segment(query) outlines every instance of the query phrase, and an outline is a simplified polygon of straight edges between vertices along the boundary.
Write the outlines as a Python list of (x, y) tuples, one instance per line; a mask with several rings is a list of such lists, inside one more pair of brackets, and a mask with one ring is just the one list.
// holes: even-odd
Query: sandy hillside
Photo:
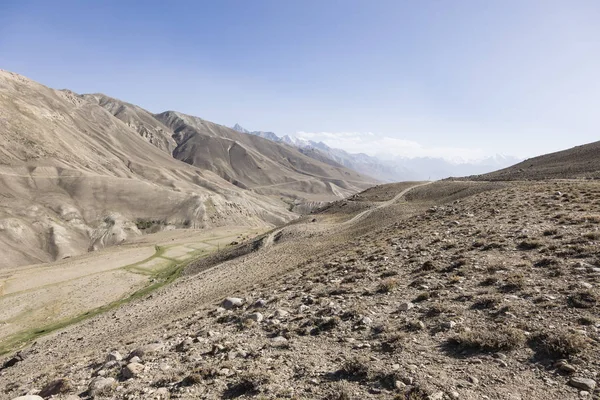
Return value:
[(467, 179), (488, 180), (528, 180), (551, 179), (586, 178), (596, 179), (600, 178), (600, 141), (578, 146), (573, 148), (528, 159), (522, 162), (508, 168), (486, 174), (467, 178)]
[(446, 182), (381, 186), (276, 230), (270, 234), (190, 265), (188, 276), (140, 300), (38, 340), (0, 373), (0, 385), (7, 400), (26, 393), (63, 393), (81, 398), (169, 398), (424, 399), (563, 399), (592, 398), (600, 369), (597, 314), (598, 300), (599, 183), (586, 181), (534, 182)]

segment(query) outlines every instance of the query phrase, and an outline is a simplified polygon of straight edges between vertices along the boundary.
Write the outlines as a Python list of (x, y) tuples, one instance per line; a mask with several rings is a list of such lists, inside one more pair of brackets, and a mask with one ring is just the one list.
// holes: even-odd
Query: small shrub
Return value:
[(477, 352), (492, 352), (513, 350), (519, 346), (524, 342), (525, 338), (524, 334), (519, 330), (515, 328), (499, 327), (501, 328), (495, 329), (472, 331), (464, 331), (448, 339), (447, 345), (460, 351)]
[(369, 375), (369, 365), (370, 361), (366, 358), (362, 357), (355, 357), (345, 361), (338, 373), (348, 380), (356, 380), (358, 381), (367, 379)]
[(547, 357), (553, 359), (565, 358), (567, 359), (585, 350), (588, 345), (586, 338), (580, 334), (575, 334), (564, 332), (549, 332), (547, 333), (539, 333), (533, 336), (529, 341), (530, 347), (536, 352), (538, 357)]
[(597, 296), (593, 292), (589, 291), (582, 291), (575, 293), (568, 298), (568, 303), (571, 307), (580, 308), (591, 308), (595, 306), (597, 302)]
[(422, 302), (428, 300), (431, 296), (429, 292), (421, 292), (414, 300), (414, 302)]
[(589, 232), (584, 234), (583, 236), (587, 239), (597, 241), (595, 240), (600, 240), (600, 232), (594, 231), (596, 232)]
[(402, 334), (392, 334), (387, 336), (385, 340), (381, 344), (381, 352), (392, 353), (402, 350), (404, 346), (404, 342), (407, 338)]
[(584, 325), (589, 326), (595, 325), (598, 323), (598, 319), (592, 316), (586, 315), (588, 316), (581, 316), (577, 321), (580, 325)]
[(489, 309), (494, 308), (498, 303), (498, 299), (494, 297), (482, 297), (475, 301), (471, 307), (473, 309), (480, 309), (478, 310)]
[(517, 247), (521, 250), (533, 250), (539, 248), (543, 246), (542, 242), (539, 241), (534, 239), (524, 239)]
[(524, 288), (525, 282), (524, 277), (519, 274), (513, 274), (508, 276), (504, 283), (500, 288), (501, 291), (505, 293), (510, 293), (515, 292), (520, 290)]
[(426, 261), (422, 264), (421, 269), (423, 271), (432, 271), (436, 269), (435, 265), (431, 260), (427, 260), (429, 261)]
[(396, 271), (385, 271), (379, 275), (381, 276), (379, 277), (384, 278), (388, 278), (393, 276), (397, 276), (398, 274), (398, 272)]
[(498, 283), (499, 279), (496, 277), (489, 277), (480, 282), (481, 287), (482, 286), (492, 286)]
[(255, 395), (261, 392), (262, 387), (270, 382), (270, 378), (265, 372), (254, 371), (241, 376), (239, 380), (228, 388), (224, 394), (224, 398), (233, 398), (240, 397), (244, 395)]
[(377, 291), (379, 293), (388, 293), (390, 292), (398, 286), (398, 282), (396, 279), (392, 278), (388, 278), (380, 282), (378, 286)]
[(503, 244), (496, 242), (492, 242), (490, 243), (489, 243), (483, 247), (482, 246), (482, 250), (486, 251), (494, 249), (503, 249), (505, 246)]
[(192, 373), (184, 378), (181, 382), (181, 386), (192, 386), (201, 383), (203, 379), (202, 375), (201, 375), (197, 373)]
[(537, 261), (533, 264), (536, 267), (546, 267), (558, 265), (558, 260), (551, 258), (545, 257), (547, 258), (543, 258)]
[(425, 316), (431, 318), (436, 317), (443, 314), (451, 313), (452, 309), (445, 305), (438, 303), (436, 303), (429, 307), (425, 312)]
[(319, 335), (320, 333), (332, 330), (340, 324), (340, 319), (337, 317), (327, 317), (317, 320), (316, 327), (311, 330), (311, 335)]

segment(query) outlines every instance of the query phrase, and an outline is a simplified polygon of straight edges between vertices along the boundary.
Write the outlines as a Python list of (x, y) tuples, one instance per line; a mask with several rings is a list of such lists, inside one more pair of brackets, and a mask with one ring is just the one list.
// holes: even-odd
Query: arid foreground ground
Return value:
[(18, 355), (6, 354), (0, 376), (0, 398), (12, 399), (23, 394), (37, 394), (44, 398), (192, 399), (253, 398), (276, 399), (560, 399), (597, 398), (596, 379), (600, 370), (598, 296), (600, 269), (600, 181), (557, 181), (549, 182), (440, 182), (415, 188), (398, 197), (410, 184), (379, 186), (277, 230), (256, 241), (192, 264), (183, 278), (139, 300), (37, 340)]

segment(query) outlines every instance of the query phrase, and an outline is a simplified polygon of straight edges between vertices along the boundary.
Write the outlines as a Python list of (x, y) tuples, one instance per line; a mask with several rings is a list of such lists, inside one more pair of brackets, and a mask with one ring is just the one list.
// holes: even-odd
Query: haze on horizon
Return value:
[(13, 1), (0, 2), (0, 67), (26, 76), (51, 87), (68, 88), (81, 93), (101, 92), (157, 112), (173, 109), (229, 126), (237, 122), (251, 130), (266, 130), (316, 140), (353, 152), (404, 155), (476, 158), (499, 153), (526, 158), (598, 140), (600, 97), (600, 3), (593, 1), (471, 1), (441, 2), (291, 1), (147, 2)]

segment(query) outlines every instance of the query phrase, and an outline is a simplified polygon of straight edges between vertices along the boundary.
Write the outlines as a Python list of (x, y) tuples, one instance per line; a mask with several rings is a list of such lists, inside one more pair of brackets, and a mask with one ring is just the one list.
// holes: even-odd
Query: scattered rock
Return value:
[(44, 397), (48, 397), (59, 394), (63, 394), (73, 390), (73, 386), (68, 379), (63, 378), (52, 381), (43, 387), (38, 396)]
[(26, 395), (24, 396), (17, 397), (13, 399), (11, 400), (44, 400), (43, 397), (37, 396), (39, 395)]
[(263, 299), (258, 299), (253, 305), (253, 307), (258, 308), (263, 308), (267, 306), (267, 301)]
[(190, 338), (186, 338), (186, 339), (179, 343), (176, 347), (176, 351), (179, 352), (187, 352), (192, 349), (194, 343), (192, 339)]
[(135, 356), (133, 357), (128, 361), (131, 363), (141, 363), (142, 361), (139, 356)]
[(225, 299), (222, 303), (222, 307), (228, 310), (241, 307), (244, 303), (244, 299), (234, 297), (230, 297)]
[(144, 371), (145, 368), (144, 365), (137, 363), (130, 363), (121, 371), (121, 375), (126, 379), (130, 379), (135, 377)]
[(573, 377), (569, 380), (569, 384), (574, 387), (580, 389), (591, 392), (595, 389), (596, 385), (595, 381), (591, 379), (580, 377)]
[(106, 360), (107, 362), (112, 361), (122, 361), (123, 359), (122, 355), (117, 351), (112, 351), (107, 355)]
[(281, 336), (278, 336), (272, 339), (273, 346), (277, 347), (286, 345), (288, 341), (285, 337)]
[(246, 318), (247, 320), (251, 320), (258, 323), (262, 322), (264, 318), (262, 314), (263, 313), (257, 312), (247, 315)]
[(93, 379), (88, 386), (88, 390), (90, 395), (94, 397), (100, 394), (104, 394), (108, 391), (114, 388), (116, 382), (114, 378), (96, 377), (98, 378)]
[(442, 400), (444, 397), (444, 392), (441, 392), (441, 391), (430, 395), (426, 398), (429, 400)]
[(13, 367), (13, 366), (22, 361), (26, 358), (23, 353), (19, 352), (17, 354), (8, 360), (4, 363), (2, 369)]
[(274, 314), (274, 317), (278, 319), (281, 319), (286, 317), (289, 316), (289, 312), (283, 309), (277, 309)]
[(456, 322), (452, 321), (447, 321), (443, 323), (442, 324), (442, 328), (445, 330), (450, 330), (456, 327)]
[(560, 360), (553, 365), (560, 371), (568, 374), (575, 373), (577, 370), (574, 366), (568, 363), (567, 360)]
[(156, 353), (162, 350), (164, 345), (161, 343), (151, 343), (136, 349), (129, 354), (128, 359), (130, 360), (134, 357), (144, 358), (145, 355), (152, 354)]
[(402, 311), (407, 311), (413, 308), (414, 308), (414, 304), (410, 302), (404, 302), (399, 305), (399, 310)]

